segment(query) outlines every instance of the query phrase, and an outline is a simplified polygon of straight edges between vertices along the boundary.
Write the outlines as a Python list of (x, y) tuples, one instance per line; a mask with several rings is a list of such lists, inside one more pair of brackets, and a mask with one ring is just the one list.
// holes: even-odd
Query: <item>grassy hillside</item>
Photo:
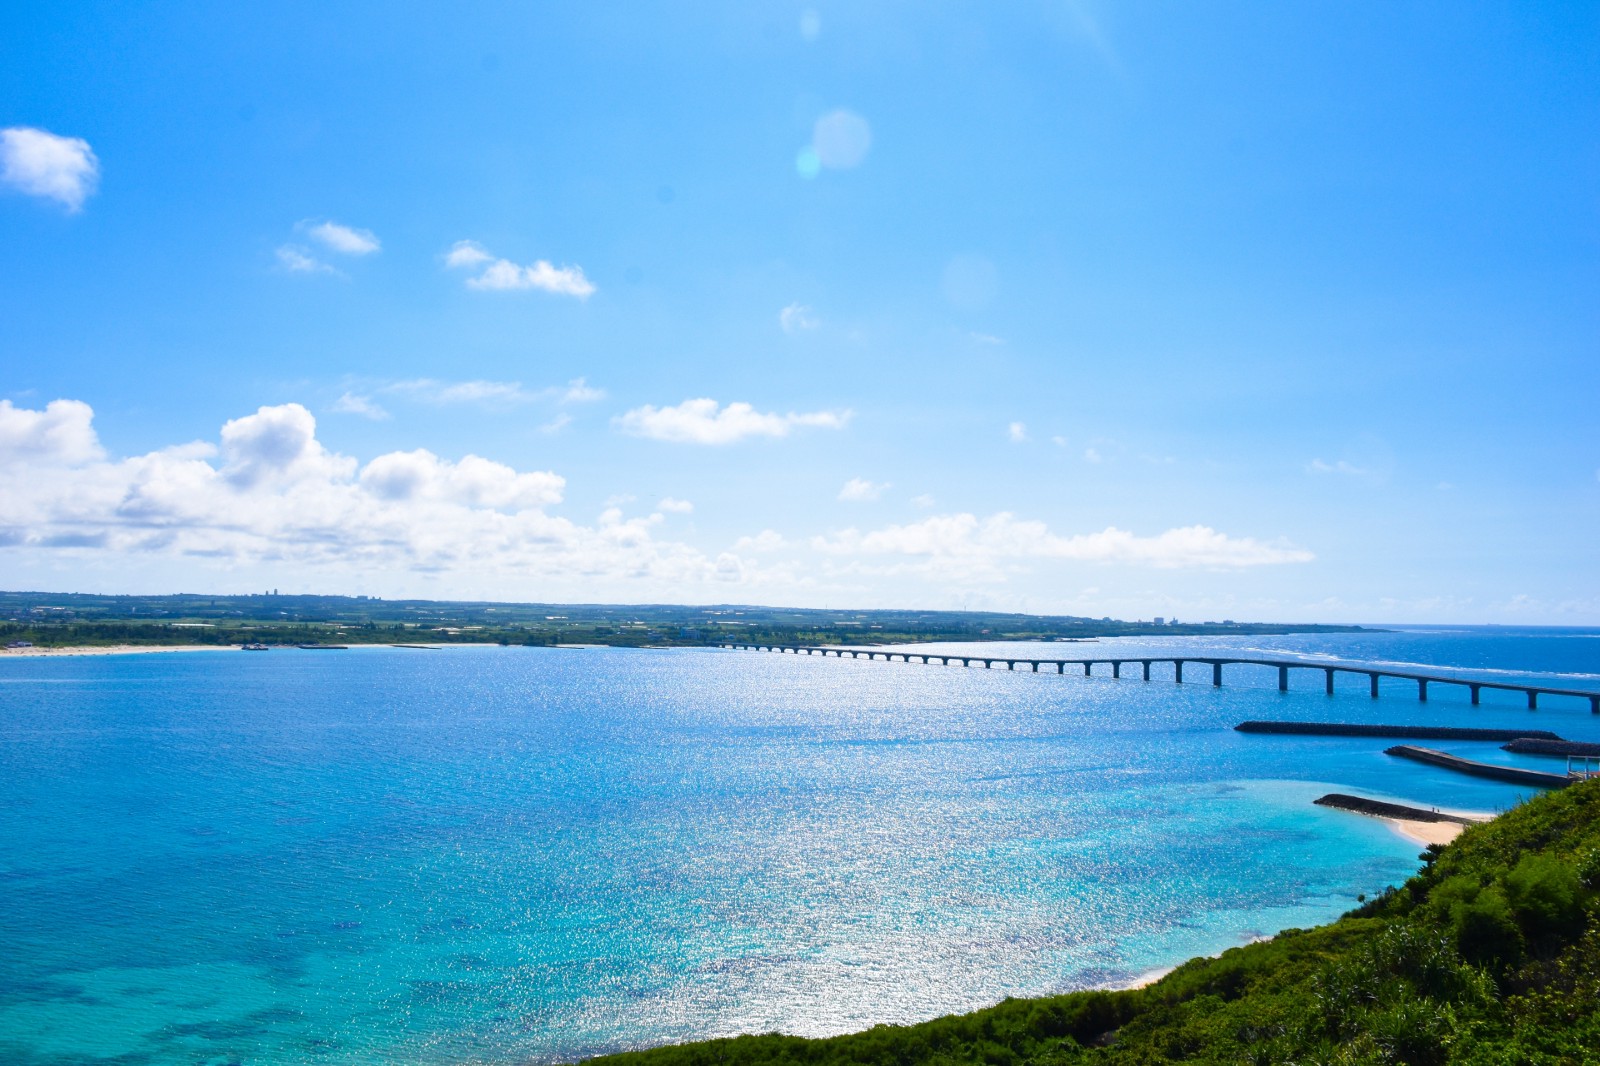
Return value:
[(1410, 881), (1327, 927), (1287, 931), (1274, 939), (1189, 962), (1147, 989), (1006, 1001), (989, 1009), (908, 1027), (880, 1026), (866, 1032), (816, 1041), (767, 1034), (608, 1056), (590, 1062), (610, 1066), (908, 1066), (915, 1064), (1137, 1064), (1171, 1062), (1247, 1064), (1600, 1064), (1600, 780), (1534, 799), (1490, 823), (1469, 829), (1450, 847), (1423, 852), (1425, 868)]

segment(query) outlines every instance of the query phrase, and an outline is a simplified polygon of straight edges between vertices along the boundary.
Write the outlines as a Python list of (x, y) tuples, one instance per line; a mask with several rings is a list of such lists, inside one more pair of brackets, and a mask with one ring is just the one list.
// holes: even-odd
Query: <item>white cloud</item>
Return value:
[(739, 538), (734, 545), (735, 551), (769, 552), (778, 550), (788, 545), (788, 541), (776, 531), (767, 529), (754, 536), (747, 536)]
[(693, 513), (694, 507), (691, 501), (669, 497), (663, 497), (657, 505), (659, 510), (664, 512), (684, 514)]
[(815, 9), (807, 8), (801, 12), (799, 23), (802, 38), (809, 43), (817, 39), (821, 31), (821, 19), (819, 14)]
[(470, 454), (453, 464), (424, 449), (405, 453), (398, 452), (376, 457), (359, 474), (362, 486), (385, 500), (431, 499), (448, 501), (466, 506), (517, 512), (561, 502), (565, 479), (551, 472), (519, 473), (511, 467)]
[(345, 255), (363, 256), (380, 250), (381, 245), (377, 237), (369, 230), (352, 228), (329, 220), (314, 225), (307, 223), (301, 224), (309, 236), (331, 249)]
[(0, 128), (0, 181), (28, 195), (56, 200), (73, 213), (79, 211), (87, 197), (95, 191), (99, 177), (99, 161), (86, 140), (56, 135), (44, 130), (27, 127)]
[(809, 306), (798, 303), (792, 303), (780, 311), (779, 320), (781, 328), (787, 333), (791, 334), (816, 328), (821, 324)]
[(74, 400), (59, 399), (49, 403), (42, 411), (14, 407), (10, 400), (0, 400), (0, 463), (23, 461), (51, 465), (74, 465), (97, 460), (104, 454), (92, 425), (93, 412), (88, 404)]
[(606, 398), (606, 392), (602, 389), (588, 386), (584, 378), (580, 377), (570, 381), (560, 394), (560, 402), (565, 404), (594, 402)]
[(935, 506), (936, 502), (935, 498), (930, 494), (921, 494), (912, 498), (910, 502), (915, 506), (921, 509), (929, 509)]
[(297, 245), (285, 244), (276, 249), (276, 257), (283, 268), (292, 273), (338, 273), (333, 267), (315, 258), (308, 249)]
[(757, 412), (749, 403), (737, 402), (721, 407), (713, 398), (688, 399), (676, 406), (658, 408), (648, 404), (629, 411), (614, 420), (616, 427), (630, 435), (671, 442), (715, 445), (728, 444), (750, 437), (786, 437), (793, 429), (804, 427), (842, 429), (852, 416), (850, 411), (776, 414)]
[(572, 423), (573, 419), (571, 415), (561, 412), (548, 422), (541, 424), (539, 428), (542, 433), (555, 435)]
[(355, 414), (373, 420), (386, 420), (392, 416), (370, 397), (346, 391), (332, 405), (331, 410), (337, 413)]
[(500, 291), (536, 289), (554, 294), (586, 299), (596, 291), (596, 287), (586, 278), (581, 267), (569, 266), (556, 267), (548, 260), (538, 260), (529, 265), (519, 265), (507, 259), (495, 257), (484, 248), (472, 241), (458, 241), (445, 256), (447, 267), (474, 270), (482, 266), (481, 272), (465, 281), (469, 288)]
[(1028, 439), (1026, 425), (1019, 421), (1014, 421), (1008, 424), (1007, 432), (1008, 438), (1012, 443), (1020, 443), (1024, 442)]
[(493, 406), (507, 406), (534, 402), (540, 398), (538, 393), (525, 389), (520, 382), (504, 382), (479, 379), (459, 382), (445, 382), (427, 378), (401, 380), (385, 386), (385, 391), (407, 395), (420, 401), (436, 405), (477, 404)]
[(470, 240), (457, 241), (446, 255), (445, 260), (446, 266), (452, 268), (468, 268), (491, 261), (495, 258), (480, 245)]
[(1359, 477), (1370, 475), (1372, 471), (1355, 465), (1345, 460), (1339, 460), (1333, 463), (1329, 463), (1319, 458), (1314, 458), (1307, 466), (1307, 471), (1316, 474), (1336, 474)]
[(832, 169), (848, 169), (856, 167), (863, 161), (871, 146), (872, 138), (870, 126), (863, 117), (847, 109), (837, 109), (818, 118), (814, 124), (811, 148), (819, 165)]
[(605, 581), (662, 590), (764, 580), (762, 572), (732, 552), (707, 556), (686, 545), (656, 540), (652, 533), (661, 516), (627, 519), (610, 507), (588, 526), (548, 512), (564, 496), (565, 480), (551, 471), (525, 471), (473, 454), (451, 461), (422, 448), (379, 455), (366, 463), (328, 450), (316, 437), (316, 420), (301, 404), (270, 405), (223, 426), (218, 445), (200, 441), (117, 460), (106, 459), (94, 434), (91, 409), (79, 401), (61, 400), (35, 412), (0, 402), (0, 543), (23, 568), (64, 551), (75, 566), (101, 562), (125, 570), (141, 559), (168, 560), (190, 573), (197, 567), (236, 572), (256, 566), (346, 581), (352, 573), (449, 575), (453, 586), (532, 591), (560, 586), (571, 595)]
[(1058, 447), (1064, 448), (1068, 446), (1069, 442), (1067, 438), (1060, 435), (1056, 435), (1051, 438), (1052, 443)]
[(1098, 464), (1103, 462), (1104, 458), (1099, 450), (1092, 446), (1085, 449), (1084, 456), (1084, 461), (1094, 464)]
[(969, 332), (969, 337), (977, 343), (989, 346), (999, 346), (1005, 343), (1004, 339), (994, 335), (977, 332)]
[(841, 489), (837, 498), (842, 501), (862, 502), (878, 500), (889, 487), (890, 483), (877, 483), (861, 478), (851, 478)]
[(1171, 568), (1233, 569), (1310, 561), (1313, 553), (1299, 548), (1266, 544), (1251, 538), (1235, 538), (1201, 525), (1171, 529), (1147, 538), (1112, 527), (1096, 533), (1065, 536), (1052, 533), (1043, 522), (1019, 520), (1004, 511), (982, 520), (970, 513), (935, 516), (907, 525), (894, 525), (866, 533), (851, 529), (812, 540), (815, 549), (831, 555), (924, 557), (934, 561), (991, 567), (1003, 560), (1052, 559)]

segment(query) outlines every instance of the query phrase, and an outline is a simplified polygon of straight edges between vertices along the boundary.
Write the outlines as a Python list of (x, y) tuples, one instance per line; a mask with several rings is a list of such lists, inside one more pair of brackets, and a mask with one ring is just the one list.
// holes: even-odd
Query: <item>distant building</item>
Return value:
[(1165, 624), (1165, 620), (1163, 616), (1157, 616), (1153, 619), (1154, 625), (1160, 626)]

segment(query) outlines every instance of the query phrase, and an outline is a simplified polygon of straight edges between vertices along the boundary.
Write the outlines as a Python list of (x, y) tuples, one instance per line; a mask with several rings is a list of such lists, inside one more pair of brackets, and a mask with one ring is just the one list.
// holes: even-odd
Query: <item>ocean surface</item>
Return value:
[[(1333, 789), (1462, 810), (1504, 810), (1528, 791), (1385, 757), (1379, 740), (1241, 735), (1230, 727), (1251, 718), (1540, 727), (1573, 739), (1600, 740), (1600, 723), (1583, 702), (1548, 698), (1532, 713), (1517, 695), (1488, 693), (1478, 709), (1452, 688), (1434, 688), (1426, 705), (1401, 681), (1369, 700), (1364, 678), (1344, 678), (1331, 698), (1309, 670), (1279, 694), (1274, 671), (1230, 666), (1226, 685), (1072, 676), (712, 650), (481, 648), (0, 658), (0, 1061), (16, 1066), (188, 1064), (500, 1064), (557, 1061), (610, 1050), (750, 1031), (828, 1034), (976, 1008), (1003, 998), (1114, 984), (1290, 927), (1325, 922), (1418, 869), (1418, 848), (1376, 820), (1312, 805)], [(1209, 640), (1183, 637), (1003, 647), (1012, 656), (1229, 653), (1361, 661), (1600, 691), (1600, 631), (1496, 628)], [(1563, 770), (1562, 760), (1511, 757), (1491, 744), (1434, 742), (1464, 755)]]

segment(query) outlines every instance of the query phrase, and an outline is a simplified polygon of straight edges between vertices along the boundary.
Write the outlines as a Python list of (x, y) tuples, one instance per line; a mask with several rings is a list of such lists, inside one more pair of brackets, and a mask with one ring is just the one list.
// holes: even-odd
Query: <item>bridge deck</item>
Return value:
[(1326, 673), (1326, 692), (1333, 695), (1335, 674), (1361, 674), (1369, 679), (1371, 697), (1379, 697), (1379, 679), (1386, 678), (1417, 683), (1419, 699), (1426, 702), (1430, 683), (1468, 687), (1473, 705), (1479, 704), (1481, 690), (1510, 691), (1526, 695), (1529, 709), (1536, 709), (1539, 696), (1571, 697), (1589, 701), (1591, 713), (1600, 714), (1600, 692), (1477, 680), (1450, 675), (1422, 673), (1348, 664), (1321, 663), (1265, 658), (1200, 656), (1109, 656), (1058, 659), (993, 656), (850, 647), (724, 643), (719, 646), (730, 649), (873, 659), (919, 661), (926, 666), (937, 660), (940, 665), (983, 663), (987, 669), (1000, 662), (1013, 671), (1020, 662), (1038, 673), (1041, 666), (1054, 667), (1057, 673), (1065, 673), (1066, 665), (1082, 666), (1087, 677), (1096, 665), (1111, 666), (1114, 677), (1120, 677), (1123, 665), (1138, 664), (1143, 667), (1143, 679), (1149, 681), (1151, 664), (1173, 664), (1177, 683), (1183, 683), (1184, 664), (1211, 665), (1214, 686), (1222, 685), (1224, 665), (1262, 666), (1279, 670), (1279, 690), (1287, 691), (1289, 670), (1312, 670)]

